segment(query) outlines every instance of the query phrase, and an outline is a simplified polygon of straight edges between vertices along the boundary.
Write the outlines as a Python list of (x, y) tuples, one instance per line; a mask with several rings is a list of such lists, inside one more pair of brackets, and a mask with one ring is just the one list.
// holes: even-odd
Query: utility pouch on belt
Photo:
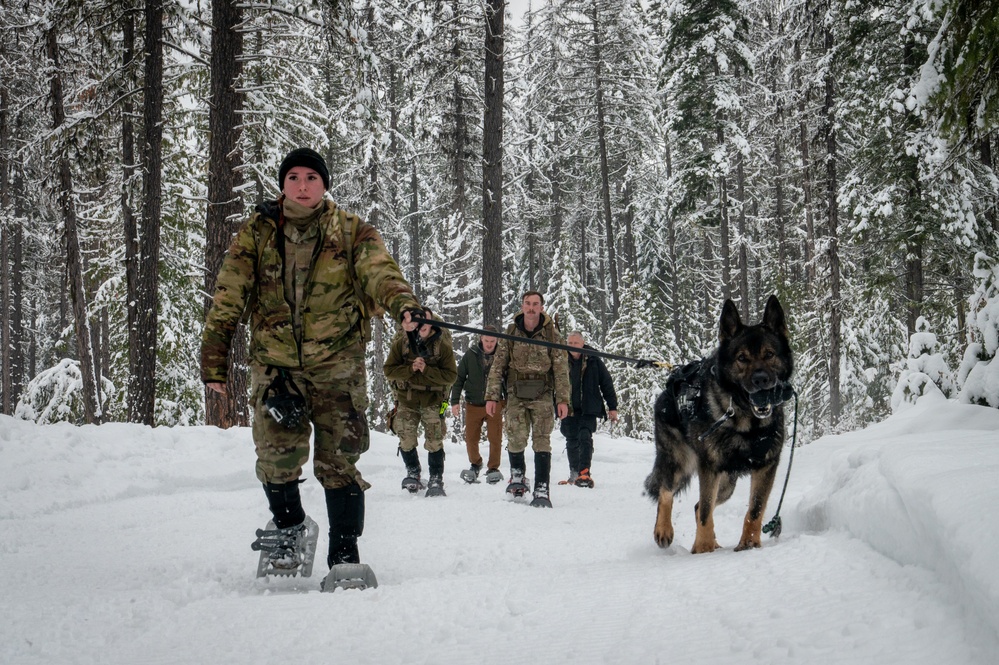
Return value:
[(305, 410), (306, 404), (302, 392), (286, 370), (279, 368), (278, 374), (265, 390), (262, 399), (266, 410), (275, 421), (287, 429), (296, 429), (305, 417)]
[(514, 384), (514, 393), (517, 398), (524, 400), (534, 400), (540, 398), (545, 392), (547, 385), (546, 379), (518, 379)]

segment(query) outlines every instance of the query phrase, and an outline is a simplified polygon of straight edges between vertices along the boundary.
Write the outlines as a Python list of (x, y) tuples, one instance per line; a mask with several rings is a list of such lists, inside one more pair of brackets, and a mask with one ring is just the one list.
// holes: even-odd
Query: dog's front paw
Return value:
[(755, 537), (743, 538), (735, 549), (735, 551), (743, 551), (748, 549), (761, 548), (761, 542), (759, 536)]
[(654, 537), (655, 541), (660, 548), (668, 548), (672, 543), (674, 536), (674, 531), (672, 527), (666, 528), (657, 525), (654, 530)]
[(698, 533), (695, 537), (694, 543), (691, 549), (692, 554), (705, 553), (709, 553), (721, 548), (715, 537), (713, 532), (707, 533), (701, 533), (701, 529), (698, 529)]

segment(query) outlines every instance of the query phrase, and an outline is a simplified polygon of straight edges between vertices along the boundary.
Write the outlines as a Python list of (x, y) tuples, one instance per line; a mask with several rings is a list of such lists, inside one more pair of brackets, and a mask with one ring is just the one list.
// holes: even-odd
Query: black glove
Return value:
[(416, 318), (425, 319), (426, 317), (424, 310), (415, 308), (407, 308), (403, 310), (401, 315), (400, 322), (405, 322), (405, 313), (408, 312), (410, 313), (411, 319)]

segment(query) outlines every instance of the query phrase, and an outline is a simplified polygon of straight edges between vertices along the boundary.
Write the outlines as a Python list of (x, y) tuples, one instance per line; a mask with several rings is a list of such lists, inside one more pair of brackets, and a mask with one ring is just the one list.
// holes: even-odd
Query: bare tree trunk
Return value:
[(606, 122), (604, 105), (602, 71), (602, 50), (600, 16), (595, 0), (592, 5), (592, 13), (591, 17), (594, 41), (595, 84), (595, 118), (597, 127), (598, 149), (600, 162), (602, 210), (607, 249), (607, 269), (611, 294), (610, 303), (610, 319), (615, 318), (619, 307), (618, 278), (610, 195), (609, 165), (606, 135)]
[(788, 285), (788, 260), (787, 231), (785, 227), (784, 210), (784, 191), (783, 187), (784, 173), (784, 162), (782, 145), (783, 119), (783, 105), (778, 101), (776, 112), (777, 116), (777, 128), (775, 133), (774, 150), (775, 188), (774, 215), (778, 241), (778, 285), (782, 288)]
[(737, 157), (737, 179), (736, 194), (739, 204), (738, 220), (739, 236), (738, 259), (739, 281), (739, 297), (744, 320), (749, 320), (750, 314), (749, 281), (749, 268), (747, 244), (747, 234), (745, 190), (745, 176), (744, 159), (741, 153)]
[(143, 198), (139, 241), (138, 286), (137, 290), (139, 346), (135, 371), (138, 381), (135, 399), (130, 405), (130, 421), (153, 426), (155, 422), (156, 366), (158, 339), (158, 301), (162, 175), (163, 45), (163, 0), (145, 0), (145, 47), (143, 121), (142, 163), (144, 175)]
[[(57, 159), (59, 190), (58, 201), (63, 220), (67, 257), (67, 269), (72, 306), (76, 347), (83, 385), (82, 393), (85, 422), (89, 424), (100, 423), (101, 414), (90, 325), (88, 318), (84, 278), (83, 258), (81, 253), (73, 191), (73, 183), (69, 159), (63, 152)], [(50, 102), (54, 130), (59, 130), (65, 123), (65, 115), (57, 31), (56, 27), (50, 25), (46, 34), (47, 53), (52, 69), (50, 81)]]
[(503, 312), (502, 263), (503, 193), (503, 108), (505, 87), (504, 76), (504, 24), (505, 0), (485, 0), (485, 39), (483, 149), (483, 197), (482, 284), (483, 324), (500, 325)]
[(628, 271), (637, 276), (637, 253), (634, 238), (634, 228), (635, 212), (632, 199), (632, 186), (630, 175), (627, 173), (623, 184), (622, 199), (624, 210), (623, 216), (624, 228), (623, 250), (625, 265)]
[(7, 88), (4, 84), (0, 89), (0, 401), (0, 413), (11, 416), (14, 404), (12, 360), (14, 322), (12, 318), (12, 300), (13, 282), (12, 261), (13, 247), (12, 239), (13, 227), (17, 222), (10, 214), (11, 210), (9, 142), (10, 127), (9, 97)]
[[(832, 72), (828, 72), (825, 78), (825, 96), (824, 105), (826, 152), (828, 229), (829, 239), (827, 252), (830, 266), (829, 335), (830, 356), (829, 361), (830, 425), (835, 428), (841, 416), (842, 409), (840, 385), (841, 345), (841, 291), (840, 260), (838, 252), (838, 175), (837, 171), (838, 151), (836, 128), (835, 95), (835, 84)], [(830, 28), (825, 28), (825, 48), (828, 55), (833, 53), (833, 36)]]
[[(414, 154), (411, 161), (410, 177), (409, 235), (410, 239), (409, 246), (410, 254), (409, 258), (412, 272), (411, 281), (416, 298), (422, 302), (421, 255), (421, 221), (419, 193), (419, 180), (417, 168), (417, 158)], [(415, 116), (411, 116), (410, 134), (416, 136)]]
[[(681, 308), (678, 278), (677, 233), (675, 218), (671, 215), (667, 218), (668, 232), (667, 278), (670, 289), (670, 300), (669, 304), (672, 311), (671, 322), (675, 341), (681, 349), (685, 346), (681, 341)], [(665, 151), (666, 178), (668, 183), (672, 178), (673, 174), (672, 165), (672, 156), (670, 144), (666, 144)]]
[[(815, 249), (815, 234), (812, 197), (812, 187), (810, 151), (807, 121), (807, 89), (800, 90), (798, 105), (799, 127), (799, 149), (802, 168), (801, 170), (802, 202), (805, 218), (805, 231), (804, 258), (806, 275), (805, 280), (806, 288), (810, 290), (814, 288), (815, 280), (815, 267), (814, 263)], [(800, 44), (796, 41), (794, 49), (796, 62), (800, 60)]]
[(122, 15), (122, 55), (124, 86), (122, 92), (122, 183), (121, 200), (125, 253), (126, 315), (129, 369), (127, 381), (127, 404), (132, 405), (138, 401), (139, 375), (135, 370), (139, 362), (138, 356), (140, 348), (138, 302), (138, 269), (139, 247), (138, 229), (133, 206), (133, 189), (136, 166), (132, 97), (128, 90), (135, 81), (131, 73), (135, 56), (135, 34), (133, 13), (128, 6)]
[[(242, 71), (243, 35), (237, 29), (242, 20), (243, 11), (238, 3), (227, 0), (212, 2), (212, 37), (209, 127), (208, 201), (206, 223), (205, 273), (204, 278), (206, 296), (204, 306), (206, 315), (211, 305), (219, 269), (243, 214), (243, 201), (236, 191), (243, 181), (239, 168), (243, 160), (239, 147), (240, 123), (239, 115), (243, 105), (243, 98), (237, 87)], [(205, 389), (206, 423), (224, 428), (248, 425), (248, 403), (246, 330), (242, 325), (237, 327), (229, 353), (226, 396)]]
[[(453, 189), (451, 205), (452, 218), (457, 226), (463, 229), (467, 228), (468, 204), (466, 175), (469, 134), (465, 112), (465, 101), (466, 93), (462, 86), (461, 77), (456, 75), (453, 82), (454, 143), (451, 156), (452, 183)], [(463, 258), (456, 264), (458, 292), (464, 294), (468, 284), (468, 271), (470, 267)], [(459, 27), (459, 23), (455, 21), (452, 38), (452, 56), (454, 62), (459, 62), (462, 54)], [(458, 321), (468, 321), (468, 305), (460, 304), (453, 309), (452, 314)], [(464, 232), (460, 238), (459, 256), (469, 257), (469, 235)], [(456, 350), (463, 349), (467, 337), (463, 336), (456, 342)], [(459, 1), (454, 2), (455, 15), (459, 14)], [(462, 298), (462, 304), (467, 299)]]

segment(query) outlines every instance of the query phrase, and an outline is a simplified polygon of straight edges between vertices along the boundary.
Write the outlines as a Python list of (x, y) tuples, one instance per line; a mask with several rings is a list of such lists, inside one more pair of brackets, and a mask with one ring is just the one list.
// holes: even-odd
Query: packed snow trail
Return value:
[[(999, 524), (991, 508), (999, 503), (999, 411), (942, 402), (918, 406), (866, 431), (825, 438), (797, 450), (783, 514), (784, 534), (755, 551), (735, 553), (749, 488), (745, 480), (715, 515), (721, 551), (691, 556), (696, 488), (676, 502), (674, 547), (660, 551), (651, 538), (656, 507), (640, 490), (653, 458), (652, 444), (597, 435), (593, 469), (596, 489), (552, 486), (553, 510), (539, 510), (505, 498), (505, 483), (467, 485), (458, 476), (467, 463), (463, 445), (447, 444), (446, 498), (428, 499), (399, 490), (403, 469), (392, 438), (376, 434), (360, 466), (371, 483), (361, 554), (378, 575), (378, 589), (319, 594), (320, 567), (311, 579), (256, 580), (251, 540), (267, 519), (264, 495), (253, 475), (253, 448), (248, 430), (157, 428), (115, 424), (98, 427), (38, 426), (0, 416), (0, 463), (9, 475), (0, 497), (0, 663), (210, 664), (336, 661), (356, 663), (505, 663), (527, 660), (552, 663), (771, 663), (994, 664), (999, 623)], [(312, 478), (303, 487), (303, 503), (323, 527), (323, 491)], [(552, 481), (568, 472), (560, 437), (555, 436)], [(779, 482), (765, 519), (777, 505)]]

